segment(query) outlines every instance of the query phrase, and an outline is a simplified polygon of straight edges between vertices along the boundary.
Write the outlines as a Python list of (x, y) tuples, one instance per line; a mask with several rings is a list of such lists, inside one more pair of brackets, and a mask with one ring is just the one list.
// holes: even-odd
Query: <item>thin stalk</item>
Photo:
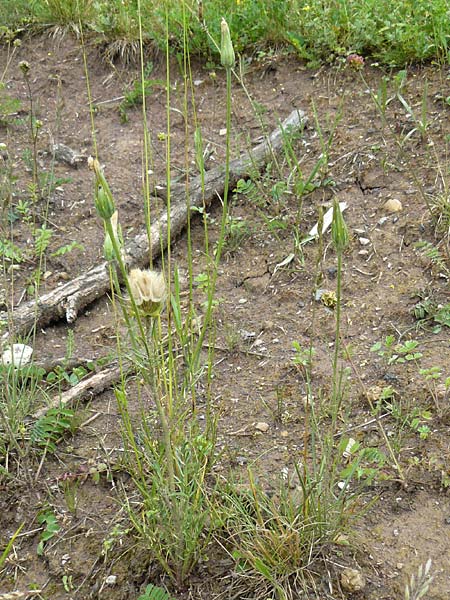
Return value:
[[(122, 274), (129, 297), (133, 312), (136, 316), (136, 320), (138, 324), (140, 336), (143, 343), (149, 364), (152, 364), (152, 353), (146, 336), (144, 324), (143, 324), (131, 290), (125, 265), (122, 258), (120, 249), (110, 219), (105, 219), (105, 226), (112, 243), (114, 254)], [(175, 491), (174, 464), (173, 449), (169, 424), (167, 418), (161, 399), (157, 393), (154, 393), (154, 399), (163, 432), (164, 445), (167, 464), (169, 486), (171, 491)], [(128, 329), (131, 333), (133, 329), (131, 324)], [(123, 308), (124, 316), (127, 310)]]
[(340, 390), (340, 386), (338, 383), (338, 367), (340, 344), (340, 334), (341, 312), (342, 290), (342, 251), (338, 250), (337, 253), (337, 277), (336, 300), (337, 298), (336, 307), (336, 315), (335, 322), (336, 320), (335, 333), (335, 344), (333, 362), (333, 405), (335, 408), (338, 401), (338, 397)]
[(231, 75), (232, 69), (229, 67), (225, 67), (226, 73), (226, 144), (225, 167), (224, 188), (221, 224), (214, 260), (214, 268), (211, 280), (208, 287), (208, 302), (204, 320), (204, 326), (200, 334), (197, 345), (197, 349), (201, 348), (203, 344), (207, 329), (211, 321), (213, 305), (213, 301), (218, 273), (218, 267), (220, 263), (225, 238), (228, 209), (228, 202), (230, 171), (231, 120), (231, 108), (232, 104), (231, 91)]
[(149, 246), (149, 263), (151, 269), (153, 265), (151, 235), (151, 203), (149, 169), (151, 161), (151, 151), (150, 134), (147, 125), (147, 115), (144, 66), (144, 50), (141, 8), (141, 1), (137, 0), (139, 36), (140, 64), (141, 71), (140, 75), (141, 79), (142, 95), (142, 114), (143, 136), (144, 163), (143, 168), (143, 181), (145, 216), (145, 221)]

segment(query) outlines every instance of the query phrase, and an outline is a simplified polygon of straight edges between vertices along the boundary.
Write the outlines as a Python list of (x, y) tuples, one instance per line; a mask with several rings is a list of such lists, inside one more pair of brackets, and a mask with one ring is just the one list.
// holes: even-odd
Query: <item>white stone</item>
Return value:
[(14, 364), (15, 367), (20, 367), (24, 366), (30, 362), (33, 352), (33, 348), (24, 344), (13, 344), (12, 348), (10, 347), (5, 350), (2, 355), (1, 360), (2, 364), (7, 366)]

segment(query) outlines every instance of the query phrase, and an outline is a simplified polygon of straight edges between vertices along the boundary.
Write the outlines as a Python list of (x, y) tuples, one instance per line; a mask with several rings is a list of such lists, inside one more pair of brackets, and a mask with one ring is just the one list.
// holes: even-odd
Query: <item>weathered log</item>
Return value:
[[(11, 336), (27, 335), (37, 326), (43, 327), (52, 322), (64, 318), (70, 323), (75, 321), (80, 310), (104, 294), (111, 288), (107, 262), (105, 261), (89, 269), (86, 273), (39, 297), (38, 303), (32, 300), (12, 310), (12, 321), (6, 312), (0, 312), (0, 322), (9, 323), (9, 328), (0, 338), (3, 343)], [(239, 179), (247, 177), (264, 166), (273, 154), (281, 148), (286, 134), (303, 128), (307, 121), (304, 111), (294, 110), (270, 136), (251, 151), (230, 162), (230, 190), (234, 187)], [(142, 267), (148, 265), (149, 256), (157, 257), (163, 248), (167, 247), (168, 218), (166, 212), (151, 225), (150, 237), (146, 232), (139, 234), (125, 246), (125, 261), (128, 267)], [(203, 188), (200, 175), (194, 178), (189, 182), (189, 204), (191, 208), (210, 204), (215, 197), (223, 195), (225, 167), (219, 166), (205, 172)], [(184, 186), (176, 186), (171, 192), (170, 229), (171, 239), (175, 239), (186, 225), (188, 205)]]
[(121, 367), (117, 360), (98, 372), (90, 374), (84, 378), (77, 384), (66, 391), (59, 394), (52, 399), (49, 404), (36, 411), (31, 417), (33, 421), (38, 419), (45, 415), (50, 409), (60, 407), (71, 407), (76, 403), (88, 397), (94, 397), (115, 383), (121, 378), (122, 374), (127, 374), (131, 368), (131, 362), (125, 360)]

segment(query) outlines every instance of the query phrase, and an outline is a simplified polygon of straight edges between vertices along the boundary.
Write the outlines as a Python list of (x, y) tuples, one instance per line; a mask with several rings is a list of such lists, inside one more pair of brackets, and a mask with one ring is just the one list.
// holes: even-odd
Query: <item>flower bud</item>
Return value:
[(356, 70), (362, 69), (364, 66), (364, 59), (361, 55), (355, 54), (350, 54), (346, 59), (346, 63), (352, 68)]
[[(111, 218), (111, 225), (115, 241), (117, 245), (122, 253), (122, 245), (123, 245), (121, 228), (118, 222), (118, 211), (116, 210)], [(104, 257), (107, 261), (111, 261), (115, 259), (115, 254), (113, 242), (108, 231), (106, 231), (105, 238), (103, 246), (103, 251)]]
[(102, 219), (106, 220), (110, 220), (116, 209), (112, 197), (103, 189), (102, 185), (98, 185), (96, 194), (95, 199), (95, 205), (97, 212)]
[(19, 67), (24, 77), (28, 77), (30, 70), (31, 67), (30, 66), (29, 62), (24, 60), (19, 63)]
[(233, 68), (235, 61), (235, 55), (228, 25), (225, 19), (222, 17), (221, 26), (221, 64), (226, 68)]
[(348, 230), (342, 214), (339, 203), (335, 198), (333, 205), (332, 236), (333, 243), (337, 252), (341, 252), (345, 249), (348, 244), (349, 239)]

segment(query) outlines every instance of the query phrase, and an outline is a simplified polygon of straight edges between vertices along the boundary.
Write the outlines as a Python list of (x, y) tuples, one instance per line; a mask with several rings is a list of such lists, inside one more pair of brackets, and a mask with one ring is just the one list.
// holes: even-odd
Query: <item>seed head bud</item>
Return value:
[(235, 54), (228, 25), (225, 19), (222, 17), (221, 26), (221, 63), (225, 68), (230, 69), (234, 67), (235, 61)]
[(349, 239), (348, 230), (341, 211), (339, 203), (336, 199), (334, 199), (333, 206), (332, 234), (332, 238), (335, 248), (338, 252), (342, 252), (348, 244)]
[(132, 296), (137, 307), (142, 312), (144, 316), (156, 317), (161, 311), (166, 297), (166, 286), (163, 274), (151, 270), (131, 269), (129, 276), (129, 283)]
[(24, 77), (28, 77), (30, 70), (30, 65), (28, 61), (22, 61), (19, 63), (19, 67)]
[(95, 205), (98, 215), (104, 220), (109, 220), (113, 215), (116, 209), (111, 195), (104, 189), (102, 185), (98, 185), (95, 198)]
[[(121, 228), (118, 219), (118, 211), (116, 210), (113, 214), (111, 218), (111, 225), (113, 232), (114, 238), (120, 250), (123, 244)], [(115, 254), (113, 242), (108, 231), (107, 230), (103, 246), (103, 251), (104, 257), (107, 261), (111, 261), (115, 259)]]

